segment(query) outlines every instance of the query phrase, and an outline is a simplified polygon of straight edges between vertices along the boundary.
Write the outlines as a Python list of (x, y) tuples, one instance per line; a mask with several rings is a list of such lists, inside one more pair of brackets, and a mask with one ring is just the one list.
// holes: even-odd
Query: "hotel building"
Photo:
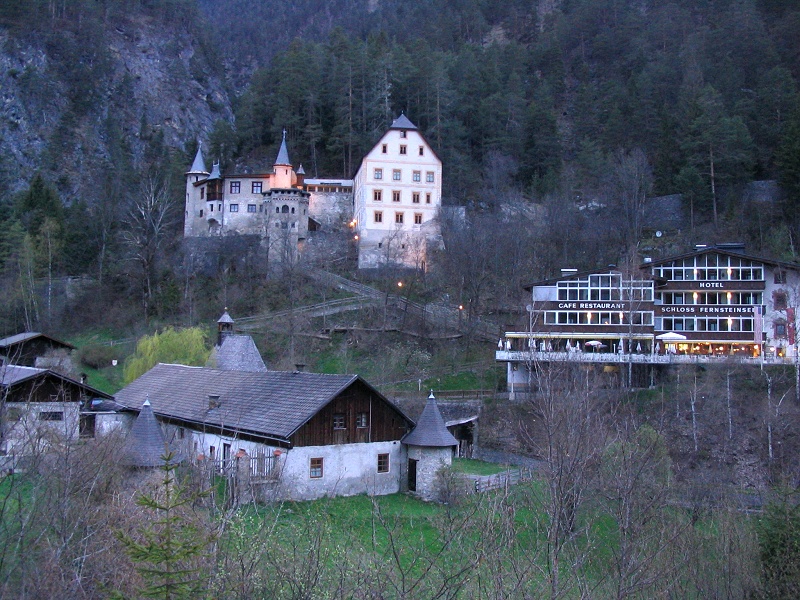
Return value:
[(774, 362), (795, 359), (797, 351), (796, 326), (796, 308), (800, 299), (800, 264), (761, 258), (746, 254), (741, 244), (720, 244), (712, 247), (698, 246), (693, 252), (643, 263), (639, 277), (628, 277), (613, 269), (580, 273), (565, 268), (559, 278), (537, 282), (525, 287), (531, 294), (528, 332), (508, 332), (498, 344), (496, 359), (507, 363), (509, 388), (525, 389), (533, 363), (571, 360), (613, 365), (620, 363), (647, 364), (692, 363), (732, 359), (748, 362)]

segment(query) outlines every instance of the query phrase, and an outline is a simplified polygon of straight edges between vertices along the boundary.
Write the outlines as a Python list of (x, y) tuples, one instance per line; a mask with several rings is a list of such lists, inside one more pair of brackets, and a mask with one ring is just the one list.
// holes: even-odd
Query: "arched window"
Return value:
[(288, 205), (283, 205), (281, 209), (281, 212), (284, 213), (289, 213), (289, 209)]
[(294, 214), (295, 212), (295, 207), (292, 207), (291, 210), (291, 214)]

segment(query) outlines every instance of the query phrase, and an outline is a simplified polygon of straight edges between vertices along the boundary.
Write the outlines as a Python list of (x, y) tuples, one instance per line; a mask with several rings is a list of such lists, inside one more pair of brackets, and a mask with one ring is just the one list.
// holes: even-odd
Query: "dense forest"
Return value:
[[(1, 261), (17, 295), (26, 293), (20, 276), (88, 275), (136, 298), (140, 287), (176, 289), (182, 174), (200, 140), (210, 158), (220, 159), (225, 167), (271, 164), (283, 128), (287, 129), (292, 159), (311, 176), (348, 177), (393, 117), (404, 111), (421, 129), (444, 162), (444, 203), (470, 207), (475, 231), (460, 234), (470, 242), (496, 235), (509, 204), (536, 216), (519, 233), (528, 250), (502, 286), (516, 290), (520, 280), (549, 273), (565, 263), (580, 266), (615, 263), (636, 250), (643, 228), (634, 217), (619, 229), (617, 215), (645, 197), (681, 193), (691, 219), (673, 239), (673, 249), (701, 241), (744, 239), (753, 251), (794, 258), (800, 188), (800, 114), (798, 103), (800, 5), (796, 2), (737, 0), (663, 3), (621, 0), (542, 0), (538, 3), (461, 0), (434, 2), (366, 1), (259, 3), (178, 0), (46, 2), (5, 1), (0, 9), (6, 72), (2, 74), (27, 114), (3, 113), (4, 143), (0, 143)], [(149, 256), (135, 256), (144, 224), (133, 218), (144, 196), (165, 204), (159, 233), (148, 232)], [(740, 193), (748, 181), (778, 180), (781, 192), (754, 220)], [(501, 289), (498, 302), (475, 299), (475, 306), (508, 301), (513, 294)], [(29, 316), (18, 310), (6, 325), (13, 328)], [(147, 312), (163, 312), (161, 303), (144, 300)], [(581, 244), (565, 244), (564, 224)], [(139, 71), (129, 55), (144, 52)]]

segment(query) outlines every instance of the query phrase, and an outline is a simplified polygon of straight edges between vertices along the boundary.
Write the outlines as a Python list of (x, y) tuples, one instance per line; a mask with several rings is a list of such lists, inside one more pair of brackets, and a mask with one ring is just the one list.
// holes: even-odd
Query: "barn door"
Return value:
[(417, 485), (417, 459), (409, 459), (408, 464), (408, 487), (409, 491), (416, 491)]

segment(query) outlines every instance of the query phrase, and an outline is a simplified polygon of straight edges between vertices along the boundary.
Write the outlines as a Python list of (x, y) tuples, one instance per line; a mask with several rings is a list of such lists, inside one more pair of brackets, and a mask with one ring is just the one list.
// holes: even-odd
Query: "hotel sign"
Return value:
[(756, 308), (760, 305), (701, 305), (684, 304), (680, 305), (662, 305), (654, 307), (657, 315), (671, 315), (678, 316), (682, 315), (701, 316), (750, 316), (754, 314)]
[(680, 291), (713, 290), (738, 291), (765, 290), (765, 281), (761, 280), (735, 281), (736, 280), (716, 281), (676, 280), (670, 280), (662, 285), (658, 285), (657, 291), (682, 290)]

